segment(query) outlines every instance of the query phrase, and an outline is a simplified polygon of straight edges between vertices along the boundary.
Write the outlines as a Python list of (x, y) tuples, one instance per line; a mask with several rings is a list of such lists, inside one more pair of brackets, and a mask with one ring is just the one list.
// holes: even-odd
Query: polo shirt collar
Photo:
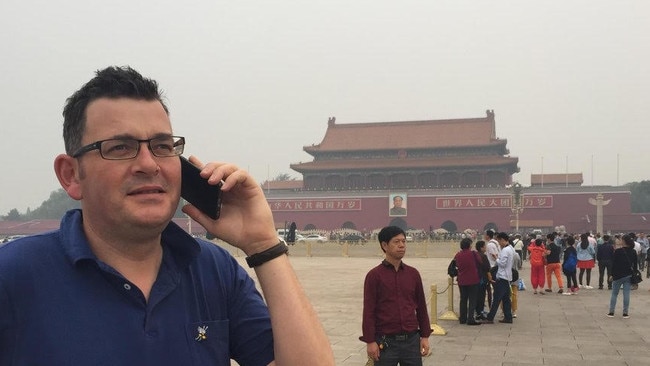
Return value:
[[(61, 221), (59, 233), (61, 240), (61, 244), (69, 260), (75, 265), (83, 260), (92, 260), (96, 262), (97, 258), (90, 248), (90, 247), (84, 232), (82, 223), (83, 215), (81, 209), (74, 209), (67, 212), (64, 216)], [(198, 255), (201, 250), (199, 245), (195, 239), (174, 223), (170, 222), (162, 233), (162, 244), (164, 248), (169, 249), (177, 264), (181, 268), (187, 267)]]

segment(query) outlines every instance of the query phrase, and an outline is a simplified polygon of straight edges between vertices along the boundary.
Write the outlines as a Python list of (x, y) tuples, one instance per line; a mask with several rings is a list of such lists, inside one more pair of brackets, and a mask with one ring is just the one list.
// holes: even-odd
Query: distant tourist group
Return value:
[[(622, 318), (629, 318), (630, 291), (636, 289), (643, 278), (641, 272), (646, 269), (646, 278), (650, 277), (650, 268), (647, 264), (650, 244), (644, 233), (605, 235), (585, 233), (577, 235), (550, 233), (545, 236), (532, 234), (523, 240), (520, 234), (511, 235), (487, 230), (481, 240), (477, 240), (472, 251), (472, 238), (463, 238), (460, 242), (460, 250), (454, 257), (448, 267), (448, 274), (457, 279), (460, 294), (459, 323), (469, 325), (492, 324), (500, 308), (503, 316), (499, 323), (512, 323), (516, 317), (518, 292), (526, 287), (524, 279), (518, 277), (524, 260), (528, 260), (530, 264), (530, 285), (535, 296), (554, 292), (552, 278), (556, 279), (558, 295), (577, 295), (580, 289), (592, 290), (592, 271), (598, 264), (598, 290), (608, 289), (612, 291), (607, 316), (614, 317), (618, 295), (621, 289), (623, 293)], [(562, 273), (566, 278), (566, 287), (562, 277)]]

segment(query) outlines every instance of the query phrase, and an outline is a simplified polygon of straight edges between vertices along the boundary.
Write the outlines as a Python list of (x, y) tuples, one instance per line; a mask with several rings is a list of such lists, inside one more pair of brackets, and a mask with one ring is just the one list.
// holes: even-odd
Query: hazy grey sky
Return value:
[(3, 0), (0, 4), (0, 97), (1, 149), (0, 213), (37, 207), (59, 186), (53, 171), (53, 158), (63, 150), (61, 112), (65, 99), (91, 77), (95, 70), (111, 65), (129, 65), (158, 80), (167, 97), (175, 132), (188, 138), (186, 152), (202, 159), (230, 161), (250, 170), (259, 182), (283, 172), (299, 177), (288, 164), (312, 159), (301, 147), (322, 141), (329, 116), (336, 116), (338, 123), (349, 123), (483, 117), (486, 109), (495, 109), (497, 137), (507, 139), (511, 155), (519, 157), (521, 172), (514, 177), (524, 185), (530, 184), (530, 174), (582, 172), (586, 185), (613, 185), (649, 179), (650, 153), (650, 1), (428, 1), (338, 0), (316, 1), (87, 1)]

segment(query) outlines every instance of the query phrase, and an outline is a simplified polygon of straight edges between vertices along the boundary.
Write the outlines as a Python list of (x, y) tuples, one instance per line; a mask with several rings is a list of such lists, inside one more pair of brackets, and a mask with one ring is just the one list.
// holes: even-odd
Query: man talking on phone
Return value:
[(213, 185), (223, 181), (221, 218), (213, 220), (190, 204), (182, 210), (215, 235), (246, 253), (248, 264), (254, 269), (265, 298), (256, 290), (254, 282), (226, 251), (210, 243), (193, 238), (171, 221), (179, 201), (181, 185), (181, 165), (179, 157), (186, 141), (173, 133), (168, 111), (155, 81), (144, 77), (129, 67), (110, 67), (100, 71), (68, 99), (64, 109), (63, 133), (66, 153), (55, 157), (54, 168), (60, 184), (71, 198), (80, 201), (81, 209), (69, 211), (63, 218), (59, 230), (14, 241), (0, 248), (0, 365), (230, 365), (230, 358), (242, 365), (333, 365), (334, 361), (328, 339), (286, 256), (286, 246), (278, 241), (271, 212), (259, 184), (245, 171), (230, 164), (213, 162), (204, 164), (194, 157), (189, 160), (201, 169), (201, 175)]

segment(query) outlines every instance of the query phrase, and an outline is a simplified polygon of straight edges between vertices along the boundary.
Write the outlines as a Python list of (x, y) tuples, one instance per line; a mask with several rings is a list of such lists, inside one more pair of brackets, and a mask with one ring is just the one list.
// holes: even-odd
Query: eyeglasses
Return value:
[(88, 152), (95, 150), (99, 150), (101, 157), (107, 160), (125, 160), (134, 158), (139, 154), (141, 143), (147, 143), (149, 149), (154, 156), (159, 157), (171, 157), (181, 155), (184, 150), (185, 141), (184, 137), (176, 136), (162, 136), (145, 140), (141, 140), (129, 138), (121, 138), (102, 140), (93, 143), (82, 147), (72, 154), (72, 158), (77, 158)]

